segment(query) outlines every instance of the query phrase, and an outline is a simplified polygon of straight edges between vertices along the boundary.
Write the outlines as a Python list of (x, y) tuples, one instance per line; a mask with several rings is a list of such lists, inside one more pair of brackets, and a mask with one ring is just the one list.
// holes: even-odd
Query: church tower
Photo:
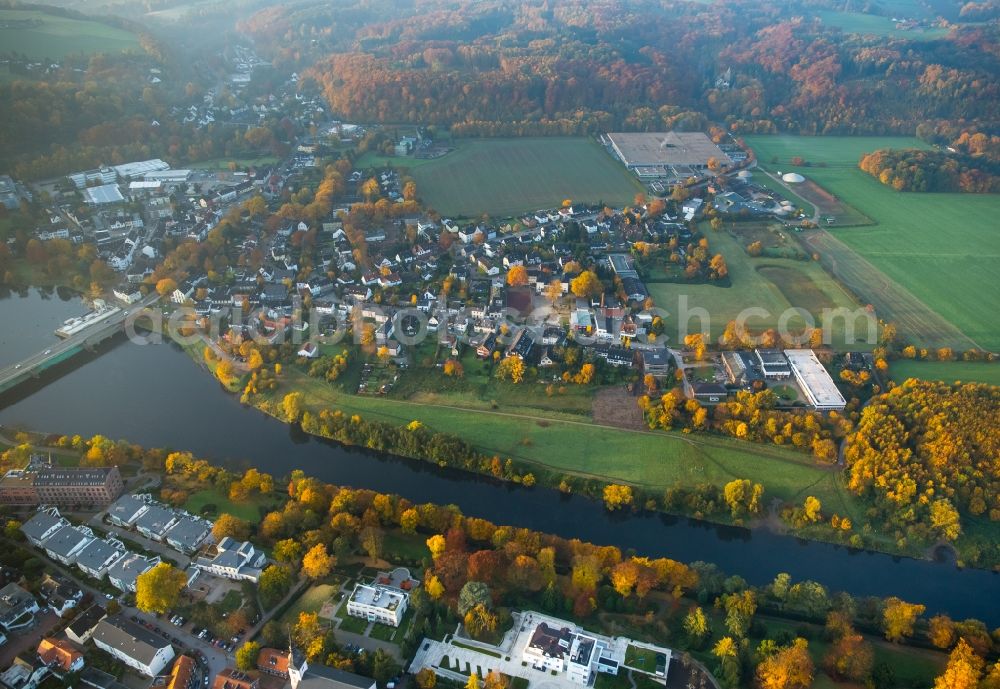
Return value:
[(289, 648), (289, 661), (288, 670), (290, 683), (292, 689), (296, 689), (308, 670), (308, 665), (305, 657), (290, 641)]

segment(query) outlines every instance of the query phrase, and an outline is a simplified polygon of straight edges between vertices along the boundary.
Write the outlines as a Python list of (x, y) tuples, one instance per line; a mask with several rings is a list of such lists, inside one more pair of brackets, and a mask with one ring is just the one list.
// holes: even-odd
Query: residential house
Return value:
[(262, 673), (286, 679), (289, 677), (289, 662), (290, 652), (266, 647), (260, 649), (256, 663), (257, 670)]
[(60, 617), (65, 617), (68, 612), (76, 608), (83, 597), (83, 591), (70, 579), (58, 573), (47, 572), (39, 588), (39, 593), (49, 608)]
[(134, 526), (137, 531), (145, 537), (158, 542), (162, 542), (168, 530), (178, 522), (178, 515), (172, 510), (156, 504), (150, 504), (145, 512), (136, 519)]
[(46, 540), (43, 547), (49, 557), (68, 566), (74, 564), (79, 552), (94, 539), (93, 533), (89, 528), (81, 526), (64, 526)]
[(9, 689), (35, 689), (49, 676), (50, 671), (47, 665), (37, 658), (29, 658), (22, 656), (17, 656), (7, 670), (0, 674), (0, 683)]
[(172, 646), (160, 636), (145, 628), (120, 616), (103, 619), (95, 629), (92, 638), (95, 645), (126, 665), (146, 676), (153, 677), (159, 674), (175, 654)]
[(239, 542), (229, 537), (224, 537), (215, 547), (214, 552), (209, 556), (199, 557), (194, 564), (200, 569), (210, 574), (220, 577), (235, 580), (247, 580), (257, 583), (266, 560), (266, 553), (256, 549), (250, 542)]
[(195, 552), (208, 537), (213, 526), (212, 522), (192, 515), (184, 514), (165, 532), (165, 538), (168, 545), (178, 551), (187, 554)]
[(28, 592), (15, 583), (9, 583), (0, 590), (0, 624), (7, 633), (28, 627), (34, 622), (34, 614), (40, 610), (37, 600)]
[(196, 671), (197, 667), (194, 659), (186, 655), (180, 655), (175, 661), (172, 666), (171, 671), (167, 678), (164, 689), (196, 689), (199, 685), (198, 679)]
[(136, 553), (129, 553), (118, 560), (109, 567), (107, 573), (109, 582), (118, 589), (125, 592), (136, 592), (136, 579), (161, 561), (159, 557), (148, 558)]
[(68, 521), (61, 517), (57, 509), (51, 508), (39, 511), (22, 525), (21, 529), (30, 543), (36, 547), (41, 547), (46, 540), (62, 528), (69, 525)]
[(51, 671), (60, 676), (66, 673), (77, 672), (84, 667), (84, 656), (80, 649), (67, 640), (43, 638), (36, 649), (38, 657)]
[(98, 605), (92, 605), (71, 621), (65, 630), (66, 637), (78, 644), (83, 644), (90, 640), (97, 626), (107, 615), (107, 611), (102, 607)]
[(247, 674), (232, 668), (227, 667), (217, 674), (212, 685), (212, 689), (258, 689), (259, 683), (259, 678)]
[(121, 541), (111, 538), (106, 539), (95, 538), (88, 543), (78, 554), (76, 558), (76, 566), (89, 576), (99, 580), (104, 579), (109, 567), (126, 554), (126, 549)]
[(673, 356), (664, 348), (656, 349), (644, 349), (639, 352), (641, 367), (644, 374), (650, 374), (657, 377), (668, 376), (671, 370), (673, 362)]
[(151, 496), (145, 495), (126, 494), (117, 499), (107, 511), (107, 517), (113, 524), (127, 529), (132, 528), (138, 518), (144, 514), (152, 502)]

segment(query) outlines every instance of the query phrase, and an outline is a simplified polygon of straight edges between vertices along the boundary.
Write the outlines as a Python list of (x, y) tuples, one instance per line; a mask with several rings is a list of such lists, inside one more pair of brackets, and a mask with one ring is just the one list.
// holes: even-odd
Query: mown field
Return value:
[[(762, 309), (768, 313), (754, 312), (745, 321), (747, 328), (755, 331), (778, 326), (782, 315), (794, 307), (804, 309), (812, 315), (817, 326), (822, 325), (822, 310), (844, 308), (854, 311), (861, 306), (815, 262), (765, 257), (752, 257), (747, 254), (743, 245), (724, 231), (708, 231), (707, 235), (712, 253), (721, 252), (726, 259), (732, 286), (727, 288), (711, 284), (647, 283), (647, 287), (659, 308), (665, 309), (672, 315), (667, 319), (666, 332), (671, 343), (676, 343), (686, 334), (700, 329), (701, 325), (695, 317), (687, 321), (678, 316), (683, 313), (682, 303), (689, 309), (704, 308), (710, 316), (709, 330), (714, 338), (721, 335), (727, 323), (749, 309)], [(833, 319), (832, 338), (835, 345), (844, 345), (844, 318)], [(787, 320), (788, 329), (800, 331), (806, 324), (799, 314), (792, 313)], [(865, 333), (863, 316), (855, 325), (858, 334)], [(861, 349), (870, 348), (873, 343), (861, 341), (855, 344)]]
[[(789, 168), (789, 158), (798, 155), (814, 164), (797, 170), (857, 208), (878, 225), (832, 232), (833, 242), (820, 235), (814, 248), (833, 253), (838, 276), (870, 303), (883, 318), (894, 321), (917, 342), (938, 346), (1000, 348), (1000, 329), (994, 316), (1000, 307), (1000, 289), (994, 275), (1000, 251), (995, 229), (1000, 206), (1000, 196), (968, 194), (924, 194), (895, 192), (857, 168), (857, 162), (863, 153), (881, 148), (927, 147), (917, 139), (902, 137), (835, 137), (751, 136), (747, 140), (767, 167)], [(927, 307), (925, 312), (914, 299)], [(770, 163), (775, 155), (780, 162)]]
[(0, 28), (0, 50), (23, 54), (34, 59), (50, 58), (60, 59), (67, 55), (82, 53), (111, 53), (140, 48), (136, 34), (94, 21), (66, 18), (35, 11), (3, 9), (0, 13), (0, 23), (15, 21), (40, 21), (41, 25), (28, 28), (16, 27)]
[(629, 203), (642, 188), (630, 174), (595, 142), (586, 138), (553, 137), (549, 138), (479, 139), (457, 141), (456, 149), (443, 158), (427, 161), (391, 159), (393, 164), (399, 166), (410, 164), (409, 174), (415, 179), (419, 195), (428, 206), (446, 215), (475, 217), (485, 213), (499, 218), (533, 210), (558, 206), (565, 199), (590, 203), (602, 202), (613, 205)]
[(960, 361), (950, 362), (903, 360), (897, 360), (890, 363), (889, 374), (893, 381), (901, 382), (909, 378), (916, 378), (928, 380), (936, 380), (950, 383), (955, 381), (970, 382), (982, 382), (1000, 386), (1000, 363), (994, 362), (970, 362)]
[[(845, 33), (850, 33), (883, 37), (904, 38), (915, 40), (924, 40), (941, 37), (947, 34), (947, 29), (935, 28), (906, 30), (897, 28), (895, 23), (890, 17), (854, 12), (821, 10), (816, 12), (816, 16), (824, 25), (839, 29)], [(913, 17), (912, 11), (904, 13), (905, 17)]]

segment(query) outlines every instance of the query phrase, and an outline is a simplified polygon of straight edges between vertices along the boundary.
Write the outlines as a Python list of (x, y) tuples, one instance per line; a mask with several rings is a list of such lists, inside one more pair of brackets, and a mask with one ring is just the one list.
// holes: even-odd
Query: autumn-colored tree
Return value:
[(610, 511), (616, 511), (620, 509), (629, 507), (633, 504), (634, 498), (631, 486), (616, 484), (609, 484), (604, 487), (603, 496), (605, 507)]
[(726, 636), (720, 639), (714, 646), (711, 653), (719, 660), (720, 668), (720, 674), (727, 687), (734, 687), (738, 685), (740, 673), (739, 652), (739, 648), (737, 643), (732, 637)]
[(445, 537), (439, 533), (427, 538), (425, 542), (431, 554), (433, 559), (436, 559), (445, 552), (447, 545)]
[(805, 519), (811, 522), (816, 522), (820, 520), (821, 516), (821, 501), (813, 496), (807, 496), (804, 501), (803, 508)]
[(496, 631), (498, 623), (497, 615), (483, 604), (477, 604), (464, 615), (463, 622), (466, 629), (473, 638), (478, 638), (491, 635)]
[(165, 297), (173, 293), (177, 289), (177, 285), (176, 281), (170, 278), (163, 278), (157, 282), (155, 288), (157, 292), (161, 297)]
[(528, 273), (526, 267), (522, 265), (514, 265), (508, 270), (506, 278), (507, 284), (513, 287), (523, 286), (528, 284)]
[(886, 637), (889, 641), (897, 642), (901, 641), (906, 637), (912, 636), (917, 619), (923, 614), (926, 609), (925, 605), (908, 603), (896, 597), (891, 597), (886, 600), (883, 612), (882, 626)]
[(570, 282), (570, 288), (574, 295), (578, 297), (585, 298), (597, 295), (603, 291), (604, 287), (600, 280), (594, 272), (588, 270), (582, 272)]
[(426, 591), (432, 600), (437, 600), (444, 594), (445, 590), (443, 585), (437, 576), (432, 575), (427, 578), (425, 585)]
[(504, 358), (496, 368), (496, 375), (499, 380), (508, 380), (516, 384), (522, 382), (526, 371), (526, 367), (523, 360), (519, 356), (513, 355)]
[(305, 655), (307, 660), (315, 660), (322, 657), (326, 646), (326, 632), (319, 620), (318, 613), (299, 612), (299, 616), (291, 632), (292, 641)]
[(370, 178), (363, 183), (360, 191), (367, 201), (371, 201), (380, 194), (380, 186), (378, 180), (374, 178)]
[(258, 656), (261, 649), (260, 644), (254, 641), (247, 641), (238, 648), (235, 653), (236, 668), (244, 672), (249, 672), (255, 670)]
[(419, 689), (435, 689), (437, 678), (433, 669), (424, 667), (414, 676)]
[(961, 533), (961, 527), (959, 514), (957, 510), (947, 498), (941, 498), (931, 502), (930, 513), (930, 522), (932, 527), (945, 539), (952, 541), (956, 540)]
[(237, 517), (228, 513), (221, 513), (215, 521), (212, 530), (212, 535), (217, 543), (226, 537), (230, 537), (238, 541), (244, 541), (249, 539), (253, 530), (253, 525), (248, 521)]
[(279, 562), (292, 564), (297, 563), (302, 554), (302, 545), (299, 541), (290, 538), (281, 540), (275, 543), (273, 550), (273, 557)]
[(443, 373), (447, 376), (461, 378), (464, 374), (464, 368), (461, 363), (461, 362), (454, 358), (450, 358), (443, 363)]
[(416, 530), (420, 523), (420, 516), (418, 511), (414, 508), (410, 508), (403, 511), (400, 516), (400, 526), (403, 532), (410, 534), (416, 533)]
[(319, 579), (327, 576), (336, 562), (335, 558), (328, 553), (325, 544), (319, 543), (314, 546), (303, 556), (302, 565), (302, 573), (313, 579)]
[(183, 571), (177, 569), (165, 562), (161, 562), (136, 578), (136, 607), (145, 612), (161, 614), (173, 609), (176, 605), (180, 595), (187, 583), (187, 578)]
[(701, 607), (695, 605), (684, 618), (684, 630), (688, 635), (696, 644), (701, 642), (710, 632), (707, 619)]
[(872, 645), (860, 635), (852, 630), (832, 643), (823, 660), (823, 666), (830, 675), (837, 679), (854, 682), (862, 682), (870, 676), (874, 661), (874, 651)]
[(929, 639), (934, 646), (940, 649), (950, 649), (956, 640), (956, 634), (955, 623), (946, 615), (940, 614), (931, 618), (929, 622)]
[(298, 422), (301, 417), (304, 410), (303, 396), (301, 392), (295, 391), (286, 394), (282, 401), (282, 407), (286, 420), (292, 423)]
[(764, 659), (757, 668), (757, 678), (762, 689), (805, 689), (812, 684), (814, 672), (814, 665), (808, 650), (808, 643), (805, 639), (797, 638), (790, 647), (783, 649)]
[(740, 592), (728, 594), (721, 597), (722, 606), (726, 612), (726, 618), (725, 623), (727, 628), (733, 636), (740, 638), (746, 637), (749, 631), (753, 616), (757, 608), (756, 596), (754, 591), (748, 589)]
[(983, 659), (977, 655), (965, 641), (961, 639), (950, 654), (947, 665), (943, 673), (935, 680), (934, 689), (977, 689), (984, 665)]

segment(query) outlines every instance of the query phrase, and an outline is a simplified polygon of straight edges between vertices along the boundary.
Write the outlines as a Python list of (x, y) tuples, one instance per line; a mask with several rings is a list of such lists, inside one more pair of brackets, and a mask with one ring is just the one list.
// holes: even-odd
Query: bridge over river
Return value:
[[(159, 299), (159, 295), (154, 292), (141, 301), (128, 308), (120, 309), (111, 316), (97, 321), (76, 331), (70, 336), (20, 361), (0, 369), (0, 393), (10, 389), (29, 379), (36, 377), (46, 369), (70, 358), (80, 352), (93, 347), (123, 330), (125, 322), (133, 311), (150, 306)], [(16, 328), (18, 324), (12, 323), (9, 327)]]

